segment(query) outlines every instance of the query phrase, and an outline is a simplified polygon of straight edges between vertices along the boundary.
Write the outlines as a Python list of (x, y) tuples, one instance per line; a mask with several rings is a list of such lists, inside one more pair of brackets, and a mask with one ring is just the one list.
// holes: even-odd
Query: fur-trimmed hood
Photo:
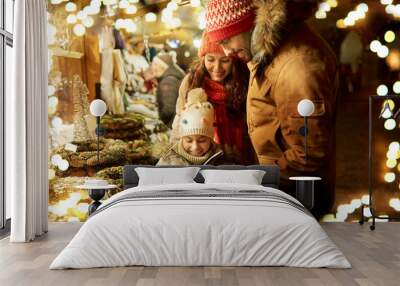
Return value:
[(268, 65), (271, 61), (275, 53), (282, 43), (284, 37), (294, 25), (304, 21), (312, 15), (321, 0), (254, 0), (254, 4), (256, 8), (256, 19), (255, 28), (252, 35), (251, 46), (254, 64), (261, 64)]

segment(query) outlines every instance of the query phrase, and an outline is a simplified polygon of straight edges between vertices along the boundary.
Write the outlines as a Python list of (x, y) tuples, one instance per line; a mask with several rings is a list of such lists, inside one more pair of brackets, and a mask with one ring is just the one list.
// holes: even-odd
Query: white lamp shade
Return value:
[(102, 116), (106, 113), (107, 109), (107, 105), (106, 104), (103, 100), (97, 99), (95, 100), (93, 100), (90, 105), (90, 111), (92, 115), (98, 117)]
[(298, 112), (301, 116), (306, 117), (311, 115), (314, 113), (315, 109), (314, 103), (310, 100), (308, 99), (304, 99), (300, 101), (297, 107)]

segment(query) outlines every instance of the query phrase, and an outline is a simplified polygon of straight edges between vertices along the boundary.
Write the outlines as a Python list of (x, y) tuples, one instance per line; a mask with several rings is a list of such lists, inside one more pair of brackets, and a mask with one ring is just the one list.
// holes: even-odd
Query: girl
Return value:
[(178, 142), (174, 143), (162, 157), (157, 164), (158, 166), (163, 165), (175, 165), (180, 166), (197, 165), (218, 164), (218, 161), (223, 157), (223, 152), (214, 141), (214, 109), (211, 103), (207, 102), (207, 96), (202, 89), (198, 88), (188, 92), (188, 99), (186, 104), (180, 115)]

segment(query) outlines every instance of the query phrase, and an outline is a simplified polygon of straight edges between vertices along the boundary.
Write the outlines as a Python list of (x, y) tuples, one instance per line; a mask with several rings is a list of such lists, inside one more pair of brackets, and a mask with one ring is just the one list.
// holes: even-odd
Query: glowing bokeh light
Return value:
[(391, 43), (395, 41), (396, 37), (395, 33), (392, 31), (390, 30), (386, 32), (384, 36), (384, 38), (387, 43)]
[(395, 181), (396, 178), (395, 173), (391, 172), (389, 172), (384, 175), (384, 179), (387, 183), (391, 183)]
[(387, 119), (384, 124), (384, 128), (389, 131), (394, 130), (396, 127), (396, 121), (393, 119)]

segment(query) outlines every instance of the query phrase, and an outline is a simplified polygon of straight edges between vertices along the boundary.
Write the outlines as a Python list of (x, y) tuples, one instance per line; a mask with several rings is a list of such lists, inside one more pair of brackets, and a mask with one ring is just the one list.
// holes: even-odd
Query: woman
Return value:
[(188, 75), (184, 78), (180, 88), (176, 108), (176, 115), (173, 126), (173, 137), (177, 136), (179, 117), (187, 101), (187, 92), (195, 88), (203, 88), (207, 94), (208, 100), (213, 106), (215, 111), (215, 125), (214, 141), (221, 146), (228, 163), (245, 164), (245, 165), (254, 163), (254, 156), (253, 149), (248, 136), (246, 121), (246, 102), (247, 90), (249, 79), (249, 71), (246, 65), (239, 60), (226, 56), (221, 48), (218, 44), (210, 42), (206, 33), (203, 33), (202, 44), (199, 50), (199, 60), (195, 62), (190, 70)]

